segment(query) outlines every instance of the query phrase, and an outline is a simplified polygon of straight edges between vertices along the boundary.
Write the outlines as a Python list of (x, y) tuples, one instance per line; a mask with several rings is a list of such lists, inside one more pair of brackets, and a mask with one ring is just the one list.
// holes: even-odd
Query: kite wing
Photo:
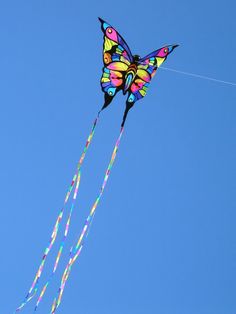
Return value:
[(177, 44), (172, 46), (167, 46), (159, 49), (153, 52), (142, 58), (138, 61), (138, 67), (136, 76), (133, 82), (130, 87), (128, 99), (127, 98), (128, 102), (132, 103), (137, 101), (145, 96), (151, 80), (155, 74), (157, 69), (159, 68), (166, 59), (169, 53), (171, 53), (176, 46), (177, 48)]
[(155, 74), (157, 69), (160, 67), (167, 57), (178, 45), (169, 45), (171, 46), (166, 46), (159, 49), (138, 60), (137, 65), (137, 72), (135, 77), (132, 83), (129, 88), (128, 93), (128, 97), (126, 103), (126, 109), (124, 113), (122, 125), (123, 127), (125, 122), (128, 112), (135, 102), (141, 99), (145, 96), (151, 80)]
[(119, 33), (110, 25), (100, 18), (101, 26), (102, 30), (104, 34), (103, 53), (103, 60), (104, 64), (103, 73), (101, 79), (101, 85), (102, 89), (105, 94), (105, 103), (103, 109), (109, 105), (115, 95), (119, 90), (123, 89), (124, 83), (124, 77), (127, 70), (130, 65), (133, 61), (133, 57), (129, 47), (125, 41)]

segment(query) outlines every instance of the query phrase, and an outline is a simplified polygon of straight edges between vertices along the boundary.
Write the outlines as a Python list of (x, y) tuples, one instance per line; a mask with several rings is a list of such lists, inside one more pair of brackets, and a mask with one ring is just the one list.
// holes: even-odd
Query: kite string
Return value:
[(54, 299), (52, 306), (51, 313), (52, 314), (54, 314), (61, 302), (62, 297), (64, 290), (66, 282), (67, 281), (73, 265), (80, 254), (84, 244), (84, 239), (85, 235), (87, 238), (92, 221), (96, 211), (96, 209), (103, 194), (106, 185), (110, 175), (111, 170), (115, 160), (120, 143), (124, 128), (122, 127), (118, 138), (115, 145), (110, 161), (108, 165), (100, 191), (99, 195), (94, 203), (86, 220), (83, 228), (76, 245), (75, 247), (71, 249), (71, 252), (68, 264), (66, 266), (64, 272), (62, 276), (60, 287), (58, 291), (58, 297)]
[(57, 235), (63, 215), (65, 207), (68, 201), (72, 191), (81, 167), (83, 162), (86, 155), (86, 153), (91, 143), (97, 124), (99, 117), (100, 111), (99, 111), (97, 116), (93, 123), (92, 129), (89, 135), (87, 140), (83, 151), (77, 166), (76, 172), (74, 175), (71, 183), (66, 194), (63, 207), (60, 211), (53, 229), (49, 242), (48, 246), (45, 248), (41, 263), (36, 274), (32, 284), (24, 300), (20, 306), (16, 309), (16, 312), (20, 311), (35, 295), (37, 293), (38, 287), (38, 283), (43, 270), (46, 259), (56, 239)]
[(185, 75), (194, 77), (207, 80), (214, 81), (219, 83), (228, 84), (226, 85), (236, 86), (236, 83), (228, 81), (222, 80), (217, 79), (206, 76), (201, 75), (193, 73), (182, 71), (174, 69), (167, 67), (165, 67), (161, 66), (160, 69), (161, 69), (174, 72), (177, 73), (183, 74)]

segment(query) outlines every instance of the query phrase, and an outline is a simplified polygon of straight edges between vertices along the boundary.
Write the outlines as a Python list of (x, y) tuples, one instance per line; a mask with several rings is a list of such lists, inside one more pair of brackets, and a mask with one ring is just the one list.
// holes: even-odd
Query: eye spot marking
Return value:
[(107, 64), (111, 62), (111, 55), (109, 53), (105, 53), (104, 56), (104, 63)]
[(118, 42), (118, 37), (117, 33), (112, 27), (108, 27), (106, 30), (106, 35), (109, 39), (114, 41), (117, 42)]

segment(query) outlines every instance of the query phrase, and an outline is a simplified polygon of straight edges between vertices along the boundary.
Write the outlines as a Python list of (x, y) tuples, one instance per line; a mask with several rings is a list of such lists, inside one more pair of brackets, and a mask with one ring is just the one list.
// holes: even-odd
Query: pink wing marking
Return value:
[(160, 49), (157, 54), (157, 57), (160, 57), (165, 58), (168, 54), (168, 49), (165, 47), (164, 47)]
[(143, 85), (144, 87), (145, 82), (141, 81), (143, 80), (137, 79), (135, 81), (131, 86), (131, 91), (134, 93), (141, 89), (142, 89)]
[(118, 43), (118, 37), (117, 32), (113, 29), (115, 28), (109, 27), (106, 29), (106, 36), (110, 39)]
[(113, 85), (114, 86), (118, 87), (118, 86), (122, 85), (123, 81), (122, 78), (122, 74), (120, 72), (114, 71), (111, 70), (110, 73), (110, 78), (111, 82)]

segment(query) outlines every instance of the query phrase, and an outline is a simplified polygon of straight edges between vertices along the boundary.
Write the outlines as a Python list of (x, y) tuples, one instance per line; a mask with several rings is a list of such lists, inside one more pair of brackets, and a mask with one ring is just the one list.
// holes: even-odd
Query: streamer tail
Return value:
[(58, 296), (54, 299), (51, 310), (51, 314), (54, 314), (60, 305), (65, 286), (70, 274), (73, 265), (80, 254), (84, 245), (84, 242), (89, 232), (93, 218), (96, 212), (97, 207), (103, 194), (106, 185), (110, 175), (112, 167), (114, 163), (120, 143), (124, 128), (122, 127), (118, 138), (115, 145), (110, 161), (106, 170), (103, 182), (101, 187), (100, 192), (92, 207), (86, 220), (83, 228), (81, 232), (76, 245), (72, 248), (69, 260), (66, 266), (63, 274), (61, 279), (61, 283), (58, 292)]
[[(80, 170), (86, 155), (88, 149), (90, 145), (93, 138), (96, 127), (98, 122), (100, 111), (99, 111), (97, 116), (93, 123), (91, 131), (87, 139), (84, 149), (77, 165), (77, 168), (70, 185), (68, 189), (65, 197), (63, 206), (59, 213), (54, 226), (49, 242), (48, 246), (45, 248), (43, 256), (40, 264), (33, 281), (29, 290), (25, 298), (19, 307), (14, 312), (18, 312), (37, 294), (39, 281), (44, 269), (45, 264), (47, 257), (50, 252), (57, 237), (63, 216), (65, 208), (72, 192), (75, 186), (75, 183), (77, 183), (74, 195), (74, 202), (77, 195), (80, 180), (77, 179), (80, 178)], [(65, 241), (67, 234), (69, 230), (70, 223), (70, 219), (68, 217), (66, 228), (64, 235), (64, 240), (63, 240), (57, 256), (53, 271), (54, 274), (56, 271), (64, 244), (63, 241)], [(36, 310), (48, 286), (49, 282), (44, 285), (37, 302), (35, 308)], [(73, 207), (72, 208), (69, 217), (72, 213)]]

